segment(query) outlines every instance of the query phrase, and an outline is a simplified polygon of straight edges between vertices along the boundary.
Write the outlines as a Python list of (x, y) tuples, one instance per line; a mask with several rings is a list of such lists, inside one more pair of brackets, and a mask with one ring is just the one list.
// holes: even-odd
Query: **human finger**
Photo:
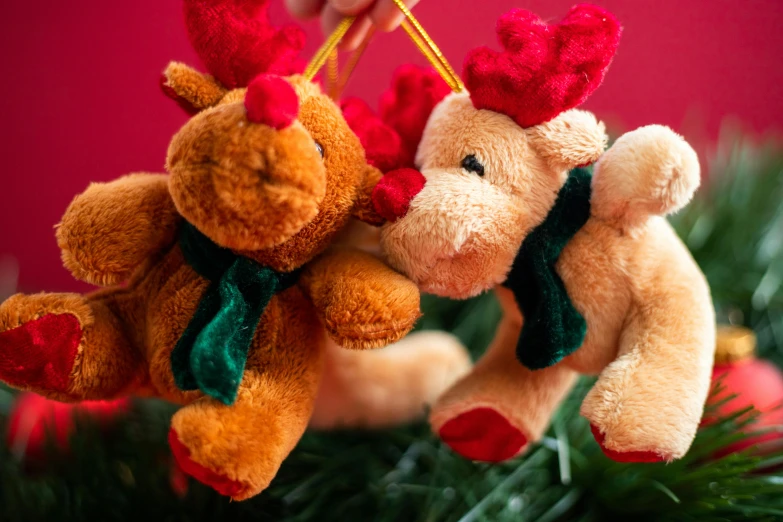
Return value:
[[(371, 21), (379, 30), (387, 32), (394, 30), (400, 25), (404, 18), (404, 14), (402, 12), (393, 0), (378, 0), (370, 11), (369, 16)], [(403, 0), (403, 3), (409, 8), (413, 8), (420, 0)]]
[(295, 18), (304, 19), (314, 18), (320, 13), (326, 1), (327, 0), (285, 0), (285, 5), (290, 14)]
[[(351, 51), (357, 48), (368, 32), (372, 24), (366, 15), (360, 15), (342, 39), (339, 46), (340, 50)], [(321, 21), (323, 30), (325, 35), (331, 34), (345, 17), (337, 11), (328, 3), (322, 11)]]

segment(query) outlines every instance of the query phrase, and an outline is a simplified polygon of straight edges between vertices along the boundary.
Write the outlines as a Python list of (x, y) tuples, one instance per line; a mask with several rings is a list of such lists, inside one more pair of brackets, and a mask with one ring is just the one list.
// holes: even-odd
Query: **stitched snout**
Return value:
[(180, 213), (203, 233), (222, 246), (238, 250), (259, 250), (273, 247), (289, 239), (317, 216), (326, 192), (326, 168), (315, 143), (307, 130), (297, 120), (281, 131), (263, 123), (253, 123), (246, 118), (246, 109), (240, 102), (204, 112), (191, 120), (173, 141), (169, 151), (170, 191)]
[(494, 185), (482, 181), (457, 169), (430, 169), (422, 171), (427, 183), (410, 201), (407, 213), (395, 221), (387, 223), (382, 230), (382, 247), (390, 264), (421, 286), (423, 290), (451, 297), (463, 297), (477, 293), (495, 284), (504, 277), (516, 252), (517, 236), (522, 233), (518, 222), (520, 210), (513, 197)]

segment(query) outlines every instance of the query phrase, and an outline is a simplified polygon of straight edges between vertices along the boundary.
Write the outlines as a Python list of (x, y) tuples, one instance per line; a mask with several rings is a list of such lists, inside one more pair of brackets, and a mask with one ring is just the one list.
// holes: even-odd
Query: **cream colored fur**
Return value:
[(455, 337), (441, 331), (423, 331), (410, 334), (396, 343), (378, 350), (356, 351), (343, 348), (328, 340), (324, 355), (324, 369), (318, 395), (309, 426), (318, 429), (348, 427), (378, 428), (404, 423), (422, 417), (444, 391), (470, 371), (471, 363), (466, 350)]
[(593, 212), (597, 217), (614, 222), (616, 226), (624, 230), (629, 230), (644, 223), (650, 215), (663, 215), (678, 211), (688, 203), (700, 182), (700, 170), (697, 156), (693, 149), (679, 136), (666, 127), (658, 125), (650, 125), (625, 134), (619, 138), (612, 149), (611, 161), (598, 162), (593, 188)]
[[(580, 373), (600, 376), (583, 403), (581, 412), (604, 436), (606, 449), (621, 452), (651, 452), (668, 461), (685, 455), (698, 427), (709, 386), (714, 347), (715, 321), (708, 285), (693, 259), (662, 216), (685, 206), (699, 184), (699, 168), (695, 153), (683, 139), (666, 127), (650, 126), (625, 134), (605, 153), (605, 128), (590, 113), (570, 109), (548, 123), (523, 130), (506, 116), (473, 108), (466, 94), (451, 94), (434, 110), (416, 156), (427, 184), (412, 200), (407, 215), (383, 227), (381, 244), (389, 262), (429, 292), (461, 299), (495, 287), (505, 313), (491, 347), (473, 371), (444, 394), (430, 414), (436, 432), (450, 419), (481, 406), (492, 408), (509, 420), (530, 442), (540, 438), (552, 414)], [(593, 179), (592, 217), (567, 245), (556, 267), (574, 304), (589, 324), (586, 340), (576, 352), (551, 368), (529, 371), (515, 361), (515, 349), (523, 319), (510, 291), (500, 287), (525, 236), (544, 220), (571, 168), (599, 158)], [(462, 158), (473, 153), (486, 167), (483, 178), (460, 167)]]

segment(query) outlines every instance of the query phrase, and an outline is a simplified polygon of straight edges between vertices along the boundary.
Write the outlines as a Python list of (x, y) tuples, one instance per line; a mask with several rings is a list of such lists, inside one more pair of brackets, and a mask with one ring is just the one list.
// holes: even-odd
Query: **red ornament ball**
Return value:
[[(718, 330), (715, 365), (713, 371), (713, 384), (721, 389), (710, 396), (709, 403), (716, 407), (716, 416), (704, 419), (706, 424), (751, 406), (760, 413), (758, 421), (747, 428), (751, 432), (770, 427), (783, 425), (783, 372), (772, 363), (755, 357), (756, 338), (752, 331), (740, 327), (721, 326)], [(722, 449), (718, 455), (723, 455), (739, 451), (755, 445), (783, 438), (783, 433), (771, 432), (751, 437)], [(733, 395), (737, 396), (722, 404), (718, 404)]]

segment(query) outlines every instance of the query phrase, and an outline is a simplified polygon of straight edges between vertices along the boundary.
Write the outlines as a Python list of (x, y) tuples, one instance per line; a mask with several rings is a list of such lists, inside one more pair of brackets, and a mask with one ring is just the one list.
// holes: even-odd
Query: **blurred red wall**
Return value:
[[(162, 171), (168, 139), (186, 119), (181, 111), (158, 91), (158, 77), (170, 59), (198, 63), (186, 40), (180, 17), (180, 0), (135, 0), (131, 2), (88, 0), (28, 0), (5, 3), (0, 21), (1, 69), (6, 77), (0, 85), (0, 112), (4, 120), (1, 156), (7, 160), (0, 174), (0, 257), (13, 256), (21, 269), (20, 288), (26, 291), (82, 289), (61, 266), (52, 228), (70, 201), (92, 180), (109, 180), (133, 171)], [(693, 129), (699, 129), (709, 138), (714, 138), (724, 117), (736, 116), (757, 133), (779, 129), (783, 120), (781, 53), (783, 49), (783, 1), (774, 0), (594, 0), (613, 11), (626, 26), (620, 50), (604, 84), (585, 106), (602, 117), (628, 128), (654, 122), (668, 124), (699, 141)], [(511, 7), (524, 7), (552, 20), (560, 18), (574, 0), (424, 0), (414, 11), (458, 69), (466, 50), (481, 44), (494, 44), (494, 24), (497, 17)], [(379, 35), (364, 57), (346, 93), (376, 101), (396, 65), (406, 61), (424, 63), (403, 34)], [(306, 25), (311, 39), (305, 54), (309, 56), (322, 38), (316, 24)], [(278, 0), (271, 13), (277, 22), (287, 18)]]

